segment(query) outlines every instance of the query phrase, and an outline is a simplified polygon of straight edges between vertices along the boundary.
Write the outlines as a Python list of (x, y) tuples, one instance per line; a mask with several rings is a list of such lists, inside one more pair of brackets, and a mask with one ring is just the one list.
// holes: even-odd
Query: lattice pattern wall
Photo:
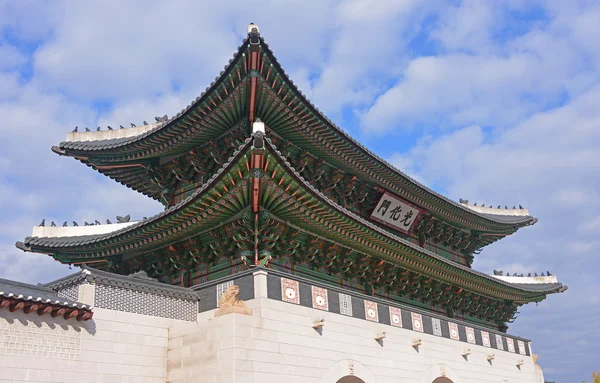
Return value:
[(17, 319), (10, 323), (5, 319), (0, 317), (0, 355), (17, 355), (31, 357), (39, 357), (57, 359), (76, 360), (80, 360), (81, 344), (81, 330), (77, 328), (67, 327), (56, 325), (51, 328), (47, 323), (43, 322), (39, 325), (29, 321), (25, 324)]
[(95, 307), (141, 314), (180, 320), (193, 321), (197, 320), (197, 302), (186, 300), (168, 297), (162, 295), (105, 285), (96, 285), (95, 294)]
[(58, 291), (57, 294), (60, 297), (66, 298), (71, 300), (74, 301), (78, 301), (79, 289), (79, 285), (72, 285)]

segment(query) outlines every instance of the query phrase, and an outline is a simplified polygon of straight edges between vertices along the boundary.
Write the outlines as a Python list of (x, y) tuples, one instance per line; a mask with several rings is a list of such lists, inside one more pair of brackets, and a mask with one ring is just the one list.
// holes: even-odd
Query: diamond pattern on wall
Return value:
[(500, 350), (504, 351), (503, 340), (502, 341), (502, 336), (498, 334), (495, 334), (497, 348)]
[(466, 327), (465, 325), (466, 334), (467, 338), (467, 342), (470, 343), (474, 344), (476, 343), (474, 329), (470, 327)]
[(441, 322), (440, 319), (436, 318), (432, 318), (433, 334), (437, 336), (442, 336)]
[(328, 311), (328, 303), (327, 290), (324, 288), (313, 286), (312, 287), (312, 304), (313, 308), (319, 309), (321, 310)]
[(402, 327), (401, 309), (399, 308), (393, 307), (389, 307), (390, 317), (390, 325), (398, 327)]
[(190, 321), (194, 321), (197, 319), (198, 305), (196, 301), (186, 300), (169, 297), (159, 294), (133, 290), (112, 286), (96, 284), (95, 287), (95, 296), (94, 305), (95, 307), (146, 315)]
[(412, 318), (412, 322), (413, 330), (421, 332), (423, 332), (423, 323), (421, 314), (415, 313), (411, 313)]
[(339, 293), (340, 311), (341, 314), (351, 316), (353, 315), (352, 308), (352, 297), (349, 295), (341, 293)]
[(513, 339), (507, 338), (507, 345), (508, 351), (513, 353), (515, 352), (514, 343)]
[(80, 284), (74, 284), (58, 291), (57, 294), (60, 297), (66, 298), (71, 300), (74, 301), (78, 301), (79, 289)]
[(519, 354), (526, 355), (526, 350), (524, 342), (520, 340), (518, 340), (517, 343), (519, 351)]
[(378, 322), (378, 312), (377, 303), (370, 301), (365, 300), (364, 302), (365, 310), (365, 319), (376, 322)]
[(299, 282), (281, 277), (281, 286), (282, 300), (290, 303), (299, 304)]
[(450, 338), (454, 340), (460, 340), (459, 335), (458, 329), (458, 325), (456, 323), (448, 322), (448, 323)]
[(483, 346), (487, 347), (491, 347), (490, 339), (489, 337), (489, 333), (485, 331), (481, 331), (482, 342)]

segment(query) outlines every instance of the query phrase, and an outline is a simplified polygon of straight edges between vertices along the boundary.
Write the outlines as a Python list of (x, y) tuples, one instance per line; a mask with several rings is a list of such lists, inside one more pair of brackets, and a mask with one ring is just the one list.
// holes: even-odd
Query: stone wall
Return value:
[[(385, 324), (268, 298), (269, 291), (266, 272), (260, 271), (254, 278), (254, 294), (256, 298), (245, 302), (254, 311), (252, 316), (236, 314), (214, 317), (214, 310), (200, 313), (196, 328), (189, 328), (184, 331), (172, 330), (169, 345), (168, 383), (189, 383), (201, 381), (222, 382), (237, 382), (335, 383), (345, 375), (357, 377), (368, 383), (396, 383), (401, 382), (430, 383), (442, 375), (455, 383), (539, 383), (542, 378), (539, 368), (530, 356), (500, 350)], [(313, 328), (312, 323), (315, 317), (324, 318), (324, 327), (318, 331)], [(375, 335), (384, 330), (387, 336), (381, 341), (375, 340)], [(417, 337), (423, 343), (418, 347), (412, 347)], [(464, 349), (470, 349), (470, 354), (463, 357)], [(494, 354), (494, 359), (488, 361), (489, 354)]]
[(93, 320), (82, 322), (33, 314), (25, 314), (21, 311), (12, 313), (3, 309), (0, 313), (0, 382), (100, 382), (120, 383), (125, 382), (164, 383), (166, 379), (167, 356), (169, 327), (186, 326), (188, 322), (167, 319), (103, 309), (96, 309)]
[[(299, 286), (298, 295), (273, 300), (268, 282), (273, 274), (258, 270), (250, 279), (238, 279), (245, 288), (244, 296), (253, 298), (246, 301), (253, 315), (229, 314), (214, 318), (214, 308), (197, 314), (197, 321), (178, 320), (96, 307), (93, 319), (83, 322), (17, 311), (12, 313), (7, 309), (0, 309), (0, 383), (17, 382), (144, 382), (157, 383), (236, 382), (335, 383), (344, 376), (353, 376), (367, 383), (430, 383), (442, 375), (455, 383), (543, 383), (543, 374), (530, 356), (443, 337), (433, 329), (420, 332), (414, 329), (359, 317), (354, 314), (331, 311), (337, 303), (330, 299), (325, 307), (318, 298), (325, 292), (311, 289), (320, 310), (304, 302), (303, 287)], [(93, 285), (81, 285), (78, 296), (81, 301), (94, 301), (97, 292)], [(220, 282), (206, 287), (207, 291), (200, 295), (210, 296), (211, 305), (216, 305)], [(324, 326), (318, 330), (311, 327), (315, 318), (324, 319)], [(386, 337), (378, 342), (374, 337), (384, 331)], [(352, 310), (370, 309), (363, 303)], [(378, 309), (378, 315), (394, 316)], [(422, 342), (420, 346), (412, 347), (417, 338)], [(494, 358), (488, 362), (489, 354), (494, 354)], [(470, 349), (469, 355), (465, 355), (465, 349)]]

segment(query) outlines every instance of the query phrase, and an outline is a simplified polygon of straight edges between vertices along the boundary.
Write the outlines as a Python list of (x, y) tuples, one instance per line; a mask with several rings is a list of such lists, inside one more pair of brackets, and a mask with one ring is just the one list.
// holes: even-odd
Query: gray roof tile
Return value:
[(4, 279), (0, 279), (0, 296), (12, 298), (24, 301), (29, 301), (34, 302), (45, 303), (67, 307), (73, 307), (83, 309), (91, 309), (91, 307), (81, 303), (76, 302), (67, 298), (59, 297), (55, 291), (41, 284), (33, 285)]

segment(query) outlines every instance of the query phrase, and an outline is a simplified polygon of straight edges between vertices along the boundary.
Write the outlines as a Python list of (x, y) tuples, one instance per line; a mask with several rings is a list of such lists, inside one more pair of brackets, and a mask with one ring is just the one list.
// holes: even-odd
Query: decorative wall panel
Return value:
[(5, 319), (0, 317), (0, 355), (17, 355), (27, 357), (34, 357), (55, 359), (80, 360), (81, 344), (81, 329), (68, 326), (54, 325), (51, 328), (45, 321), (38, 324), (28, 321), (15, 320), (10, 322)]
[(412, 324), (413, 330), (421, 332), (423, 332), (423, 322), (421, 314), (416, 313), (412, 313)]
[(105, 285), (96, 285), (95, 294), (95, 307), (146, 315), (189, 321), (196, 321), (198, 308), (197, 302), (176, 298), (168, 297), (158, 294), (143, 292), (117, 287)]
[(326, 311), (329, 311), (327, 289), (323, 288), (312, 286), (312, 304), (313, 308), (314, 308)]
[(378, 313), (377, 303), (365, 300), (364, 302), (365, 312), (365, 319), (369, 320), (370, 321), (379, 322)]
[(296, 304), (300, 304), (299, 295), (299, 283), (296, 281), (284, 278), (281, 278), (281, 282), (282, 298), (283, 301)]
[(390, 325), (398, 327), (402, 327), (402, 322), (401, 309), (395, 307), (391, 307), (389, 308), (390, 314)]
[(352, 307), (352, 297), (349, 295), (341, 293), (339, 293), (340, 311), (340, 313), (344, 315), (353, 316)]

